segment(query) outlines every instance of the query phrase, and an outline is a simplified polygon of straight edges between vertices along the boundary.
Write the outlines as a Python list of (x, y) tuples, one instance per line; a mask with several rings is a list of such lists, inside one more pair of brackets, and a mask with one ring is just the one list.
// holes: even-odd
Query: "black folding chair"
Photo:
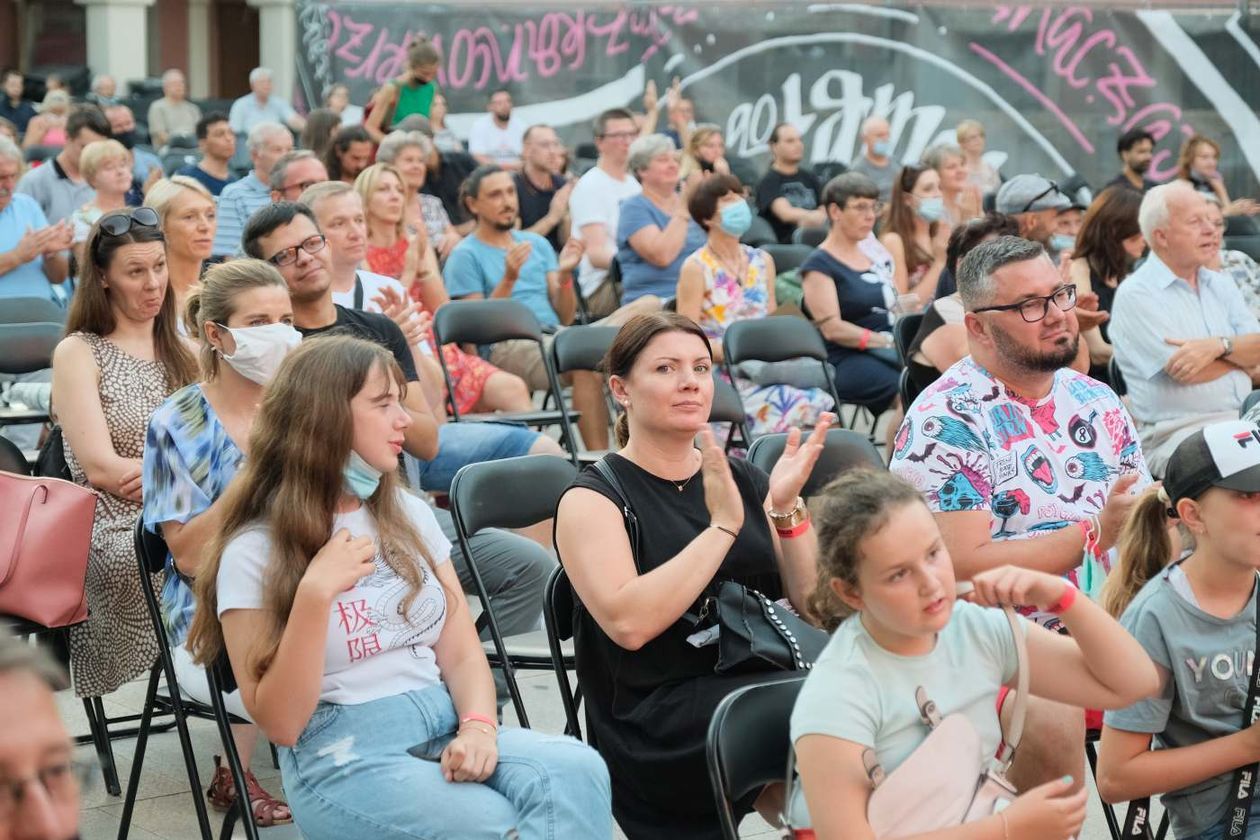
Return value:
[[(551, 397), (559, 403), (561, 395), (558, 379), (546, 352), (542, 329), (535, 315), (521, 302), (509, 299), (463, 300), (452, 301), (439, 308), (433, 320), (433, 329), (437, 345), (442, 347), (448, 343), (486, 345), (517, 339), (534, 342), (544, 365)], [(484, 420), (515, 421), (532, 427), (559, 425), (571, 452), (577, 449), (570, 422), (574, 414), (560, 410), (545, 410), (461, 415), (450, 396), (454, 391), (454, 385), (443, 354), (439, 352), (438, 356), (447, 388), (452, 418), (455, 422)]]
[(515, 676), (515, 669), (546, 670), (553, 668), (552, 653), (544, 631), (540, 631), (503, 638), (487, 590), (469, 543), (472, 536), (487, 528), (523, 528), (553, 518), (561, 496), (577, 476), (577, 468), (567, 460), (547, 455), (532, 455), (466, 465), (459, 470), (452, 481), (449, 495), (450, 509), (460, 547), (467, 562), (492, 640), (485, 645), (491, 664), (501, 667), (520, 725), (529, 727), (528, 718)]
[[(843, 429), (829, 429), (824, 444), (824, 448), (800, 494), (806, 498), (816, 495), (837, 476), (848, 470), (858, 468), (886, 469), (884, 461), (873, 443), (865, 436), (855, 431)], [(762, 436), (753, 442), (747, 457), (750, 463), (769, 473), (782, 455), (788, 438), (785, 432)]]
[(747, 244), (756, 247), (763, 247), (778, 243), (777, 235), (767, 219), (757, 214), (755, 208), (751, 225), (740, 238), (741, 243)]
[[(604, 325), (575, 325), (560, 331), (553, 337), (550, 349), (552, 365), (558, 377), (574, 371), (584, 371), (597, 372), (604, 357), (621, 327)], [(608, 408), (610, 417), (615, 416), (617, 408), (601, 378), (601, 386)], [(576, 454), (580, 462), (587, 462), (602, 457), (602, 452), (584, 451)], [(571, 412), (562, 400), (560, 404), (562, 412)], [(571, 426), (575, 414), (569, 413)]]
[(909, 365), (909, 348), (918, 332), (924, 317), (923, 313), (911, 313), (898, 318), (893, 327), (893, 337), (895, 346), (903, 366)]
[[(1113, 840), (1125, 840), (1121, 823), (1116, 812), (1116, 806), (1103, 800), (1100, 794), (1099, 799), (1109, 835)], [(1097, 787), (1097, 763), (1098, 759), (1096, 745), (1101, 734), (1094, 729), (1086, 732), (1085, 749), (1091, 773)], [(1157, 828), (1153, 835), (1156, 840), (1164, 840), (1170, 829), (1170, 815), (1165, 811)], [(1152, 836), (1147, 833), (1139, 836)]]
[[(245, 775), (230, 727), (234, 723), (246, 722), (228, 713), (214, 681), (208, 680), (212, 703), (207, 705), (185, 697), (180, 690), (170, 650), (170, 643), (158, 598), (152, 584), (152, 576), (163, 573), (168, 550), (164, 537), (146, 529), (141, 518), (135, 528), (135, 549), (138, 560), (142, 591), (151, 622), (159, 644), (159, 656), (151, 671), (137, 738), (136, 748), (120, 823), (119, 840), (125, 840), (129, 829), (143, 764), (153, 713), (172, 713), (179, 738), (202, 837), (209, 840), (213, 837), (187, 724), (188, 717), (216, 720), (222, 737), (224, 753), (231, 771), (237, 795), (235, 803), (224, 815), (220, 838), (231, 838), (238, 817), (243, 822), (247, 838), (258, 840), (258, 830), (253, 817)], [(157, 691), (159, 676), (165, 678), (168, 696), (160, 697)]]
[(799, 227), (794, 230), (792, 234), (792, 243), (797, 244), (805, 245), (813, 248), (817, 248), (827, 236), (829, 228), (825, 226), (818, 226), (814, 227)]
[(743, 447), (748, 447), (752, 441), (748, 429), (745, 408), (737, 388), (714, 371), (713, 376), (713, 395), (708, 423), (729, 423), (730, 427), (724, 448), (728, 453), (738, 443)]
[[(52, 354), (63, 335), (64, 329), (62, 323), (46, 322), (29, 322), (25, 323), (0, 323), (0, 374), (13, 375), (30, 373), (50, 368)], [(37, 409), (18, 409), (0, 406), (0, 424), (40, 423), (48, 421), (48, 412)]]
[(789, 729), (790, 714), (804, 680), (802, 676), (792, 676), (785, 679), (742, 687), (727, 695), (717, 707), (709, 725), (706, 747), (708, 767), (722, 832), (725, 840), (739, 840), (738, 820), (734, 812), (733, 803), (764, 786), (785, 779), (790, 744)]
[(738, 321), (730, 325), (724, 334), (722, 342), (725, 368), (730, 375), (732, 368), (746, 361), (779, 362), (802, 358), (818, 361), (819, 371), (817, 386), (827, 391), (833, 398), (837, 415), (842, 402), (836, 389), (822, 336), (813, 324), (799, 317), (785, 315)]
[(807, 259), (814, 249), (806, 245), (794, 244), (783, 244), (772, 243), (759, 246), (773, 259), (776, 274), (780, 274), (795, 270)]
[(1251, 391), (1244, 400), (1240, 410), (1240, 417), (1244, 416), (1258, 403), (1260, 403), (1260, 389)]
[[(574, 658), (572, 643), (574, 633), (574, 612), (577, 599), (563, 567), (557, 564), (549, 576), (544, 589), (544, 620), (552, 664), (566, 718), (565, 734), (578, 738), (582, 737), (578, 713), (581, 700), (579, 685), (576, 689), (569, 683), (568, 672), (573, 666)], [(567, 651), (565, 647), (566, 642), (570, 644)]]
[(1108, 376), (1111, 381), (1111, 385), (1113, 390), (1118, 396), (1123, 397), (1127, 395), (1127, 386), (1117, 360), (1114, 355), (1108, 362)]

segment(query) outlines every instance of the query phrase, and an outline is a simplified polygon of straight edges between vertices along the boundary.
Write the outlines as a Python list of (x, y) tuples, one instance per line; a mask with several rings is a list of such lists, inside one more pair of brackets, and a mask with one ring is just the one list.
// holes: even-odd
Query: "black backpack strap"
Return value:
[(364, 290), (362, 281), (358, 271), (355, 274), (355, 283), (353, 295), (353, 309), (358, 310), (362, 310), (364, 301)]

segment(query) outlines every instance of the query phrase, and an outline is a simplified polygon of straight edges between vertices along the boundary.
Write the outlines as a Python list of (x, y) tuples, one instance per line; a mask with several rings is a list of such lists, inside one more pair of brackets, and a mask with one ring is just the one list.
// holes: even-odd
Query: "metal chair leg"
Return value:
[(100, 697), (82, 698), (89, 725), (91, 741), (94, 745), (101, 765), (103, 778), (107, 792), (113, 796), (120, 796), (121, 790), (116, 765), (106, 725), (107, 720)]
[(156, 664), (152, 669), (145, 697), (141, 722), (138, 729), (135, 751), (119, 827), (118, 840), (126, 840), (130, 830), (134, 807), (140, 781), (156, 694), (160, 670)]
[[(1109, 834), (1112, 840), (1122, 840), (1122, 830), (1113, 806), (1100, 798), (1100, 802)], [(1097, 784), (1097, 752), (1093, 741), (1087, 740), (1085, 744), (1085, 749), (1092, 776)]]

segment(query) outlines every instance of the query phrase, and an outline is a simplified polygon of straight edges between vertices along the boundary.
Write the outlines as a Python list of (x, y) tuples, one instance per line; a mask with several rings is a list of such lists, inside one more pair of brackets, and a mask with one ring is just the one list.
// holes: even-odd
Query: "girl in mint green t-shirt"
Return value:
[[(973, 577), (974, 591), (966, 601), (955, 601), (956, 584), (952, 563), (936, 523), (921, 494), (907, 482), (887, 472), (856, 471), (829, 485), (815, 518), (819, 542), (819, 582), (810, 604), (816, 616), (836, 632), (803, 686), (792, 715), (791, 734), (811, 823), (819, 840), (871, 840), (876, 836), (865, 818), (871, 787), (862, 753), (873, 750), (889, 775), (928, 737), (913, 694), (922, 685), (944, 716), (957, 713), (968, 717), (979, 734), (984, 755), (994, 755), (1002, 736), (997, 712), (1000, 692), (1017, 684), (1016, 655), (1009, 625), (996, 604), (1022, 605), (1060, 613), (1070, 638), (1021, 620), (1028, 642), (1031, 695), (1084, 708), (1119, 708), (1151, 693), (1156, 687), (1155, 669), (1138, 644), (1107, 614), (1056, 574), (1008, 566), (991, 569)], [(1023, 793), (1005, 811), (968, 824), (916, 835), (923, 840), (1064, 840), (1077, 834), (1085, 817), (1086, 791), (1067, 776)]]

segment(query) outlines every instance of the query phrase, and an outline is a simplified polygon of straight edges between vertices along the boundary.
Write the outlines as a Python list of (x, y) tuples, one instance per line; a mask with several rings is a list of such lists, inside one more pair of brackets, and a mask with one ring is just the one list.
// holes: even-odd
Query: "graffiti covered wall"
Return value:
[(647, 80), (654, 80), (662, 94), (675, 75), (696, 105), (697, 119), (724, 125), (729, 154), (761, 170), (768, 159), (766, 140), (775, 122), (790, 121), (803, 130), (810, 162), (851, 161), (857, 152), (859, 123), (872, 112), (889, 117), (897, 157), (913, 160), (967, 116), (987, 125), (990, 158), (1008, 175), (1035, 171), (1060, 180), (1076, 172), (1097, 187), (1116, 173), (1115, 139), (1134, 125), (1148, 128), (1159, 141), (1151, 175), (1158, 180), (1173, 175), (1179, 144), (1189, 133), (1206, 133), (1223, 144), (1222, 170), (1232, 195), (1255, 194), (1260, 170), (1260, 45), (1236, 13), (1109, 12), (1083, 7), (1000, 6), (966, 10), (831, 3), (721, 6), (591, 4), (588, 8), (526, 9), (522, 5), (477, 7), (363, 2), (307, 3), (299, 6), (299, 82), (307, 102), (318, 102), (335, 81), (349, 84), (354, 102), (366, 102), (374, 89), (405, 67), (405, 44), (414, 32), (429, 34), (445, 56), (438, 78), (450, 101), (450, 126), (462, 135), (482, 112), (491, 89), (507, 87), (526, 122), (550, 122), (571, 144), (590, 140), (590, 119), (609, 106), (639, 108)]

